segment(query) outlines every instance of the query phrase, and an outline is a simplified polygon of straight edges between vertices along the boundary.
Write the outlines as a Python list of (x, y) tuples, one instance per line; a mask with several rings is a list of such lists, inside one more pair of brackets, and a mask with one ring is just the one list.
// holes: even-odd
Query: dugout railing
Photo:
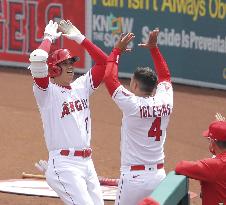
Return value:
[(160, 203), (160, 205), (190, 205), (190, 199), (188, 191), (189, 183), (189, 181), (187, 177), (182, 175), (178, 175), (173, 171), (172, 171), (168, 173), (166, 177), (152, 193), (150, 196)]

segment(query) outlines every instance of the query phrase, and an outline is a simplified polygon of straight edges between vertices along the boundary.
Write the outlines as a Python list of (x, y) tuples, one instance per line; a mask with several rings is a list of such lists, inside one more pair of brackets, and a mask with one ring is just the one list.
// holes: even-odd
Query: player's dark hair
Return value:
[(224, 149), (226, 149), (226, 141), (215, 141), (215, 142), (219, 148)]
[(155, 73), (151, 68), (147, 67), (139, 67), (135, 70), (134, 75), (134, 79), (135, 79), (139, 82), (140, 90), (146, 92), (151, 93), (154, 89), (156, 87), (157, 81), (157, 77)]

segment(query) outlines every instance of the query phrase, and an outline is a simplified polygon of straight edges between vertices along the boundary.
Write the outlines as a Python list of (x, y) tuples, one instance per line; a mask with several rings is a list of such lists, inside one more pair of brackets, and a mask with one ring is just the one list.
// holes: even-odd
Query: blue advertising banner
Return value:
[(152, 60), (148, 50), (138, 47), (136, 44), (147, 41), (150, 30), (159, 27), (160, 31), (158, 42), (160, 49), (168, 63), (174, 82), (224, 89), (226, 89), (226, 1), (222, 0), (92, 0), (92, 38), (95, 43), (108, 53), (110, 53), (115, 43), (118, 39), (121, 33), (133, 32), (137, 38), (129, 45), (133, 50), (131, 53), (125, 54), (121, 57), (119, 69), (121, 76), (129, 77), (136, 67), (141, 66), (153, 66)]

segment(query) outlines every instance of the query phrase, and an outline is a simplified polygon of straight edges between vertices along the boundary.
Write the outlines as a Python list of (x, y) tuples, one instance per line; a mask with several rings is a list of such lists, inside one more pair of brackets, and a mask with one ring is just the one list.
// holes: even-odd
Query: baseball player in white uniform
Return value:
[[(118, 61), (121, 54), (125, 50), (129, 42), (133, 40), (135, 34), (129, 33), (120, 39), (111, 53), (108, 59), (105, 75), (105, 83), (108, 90), (113, 99), (123, 113), (121, 132), (121, 173), (115, 205), (137, 205), (139, 201), (150, 194), (165, 177), (164, 162), (164, 144), (166, 136), (166, 131), (173, 106), (173, 91), (168, 67), (157, 46), (157, 37), (160, 30), (156, 29), (150, 32), (148, 43), (138, 45), (141, 47), (148, 48), (153, 59), (157, 75), (149, 68), (137, 68), (131, 79), (130, 86), (130, 91), (120, 84), (118, 77)], [(157, 91), (154, 93), (155, 87)]]
[[(42, 119), (46, 144), (49, 152), (48, 168), (45, 174), (48, 183), (59, 196), (66, 205), (104, 205), (101, 189), (91, 156), (92, 151), (90, 147), (91, 133), (91, 122), (89, 104), (89, 97), (102, 81), (105, 71), (107, 55), (103, 52), (91, 42), (69, 21), (62, 20), (59, 25), (51, 20), (46, 27), (44, 34), (44, 39), (40, 46), (30, 54), (30, 68), (34, 81), (33, 89)], [(88, 51), (95, 63), (95, 65), (84, 75), (73, 81), (74, 74), (73, 69), (73, 65), (79, 58), (71, 55), (69, 49), (59, 49), (50, 54), (49, 53), (52, 41), (61, 36), (61, 32), (58, 32), (58, 29), (63, 32), (63, 35), (79, 44)]]

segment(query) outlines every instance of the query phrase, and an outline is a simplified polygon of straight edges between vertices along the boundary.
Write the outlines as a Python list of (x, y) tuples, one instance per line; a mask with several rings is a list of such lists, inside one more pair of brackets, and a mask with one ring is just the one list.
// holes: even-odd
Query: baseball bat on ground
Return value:
[[(113, 186), (118, 186), (118, 183), (119, 179), (105, 178), (107, 177), (98, 176), (98, 177), (100, 184), (100, 185)], [(22, 178), (25, 179), (46, 179), (46, 177), (44, 175), (36, 174), (27, 173), (23, 172), (22, 174)]]
[(113, 186), (118, 186), (119, 179), (105, 178), (107, 177), (98, 176), (98, 177), (100, 184), (100, 185)]
[(32, 174), (23, 172), (22, 174), (22, 178), (24, 179), (28, 178), (27, 179), (29, 178), (36, 179), (46, 179), (44, 175), (36, 174)]

